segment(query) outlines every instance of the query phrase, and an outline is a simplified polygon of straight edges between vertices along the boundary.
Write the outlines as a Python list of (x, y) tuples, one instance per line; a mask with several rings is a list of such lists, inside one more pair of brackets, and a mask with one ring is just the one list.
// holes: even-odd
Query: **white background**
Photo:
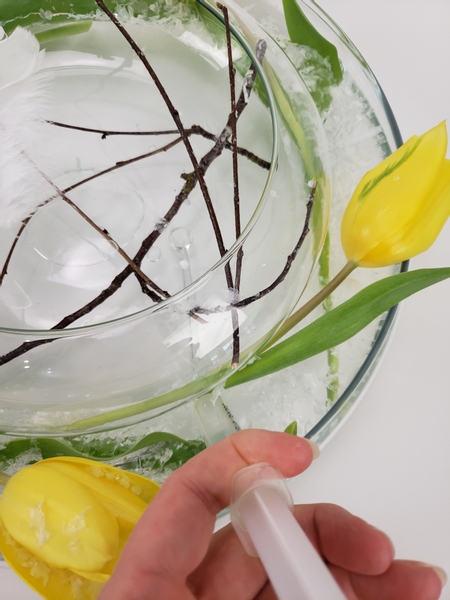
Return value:
[[(415, 559), (439, 565), (450, 573), (450, 401), (449, 388), (450, 282), (445, 282), (406, 301), (397, 324), (397, 329), (380, 371), (356, 412), (325, 448), (321, 456), (307, 472), (291, 483), (296, 501), (309, 502), (322, 501), (338, 503), (387, 532), (395, 543), (398, 557)], [(320, 4), (351, 38), (373, 69), (389, 100), (405, 140), (414, 133), (421, 133), (450, 116), (450, 0), (319, 0)], [(450, 266), (450, 226), (447, 226), (432, 249), (412, 262), (412, 268)], [(9, 569), (0, 568), (0, 598), (7, 600), (31, 600), (38, 597), (23, 585)], [(450, 600), (450, 584), (442, 593), (442, 600)]]

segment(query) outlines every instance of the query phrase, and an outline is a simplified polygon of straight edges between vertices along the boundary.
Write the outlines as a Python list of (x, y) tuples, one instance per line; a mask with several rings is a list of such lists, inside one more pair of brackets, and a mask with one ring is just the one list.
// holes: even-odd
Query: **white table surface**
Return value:
[[(355, 413), (324, 449), (321, 456), (307, 472), (291, 482), (295, 500), (299, 502), (327, 501), (339, 504), (387, 532), (395, 544), (398, 557), (415, 559), (439, 565), (450, 574), (450, 396), (449, 390), (450, 282), (444, 282), (404, 302), (395, 334), (378, 374)], [(450, 0), (319, 0), (320, 4), (351, 38), (373, 69), (389, 100), (396, 116), (404, 139), (415, 133), (421, 133), (450, 116)], [(450, 222), (432, 249), (412, 262), (412, 268), (450, 266)], [(8, 568), (0, 567), (0, 598), (7, 600), (32, 600), (38, 598)], [(450, 584), (443, 591), (442, 600), (450, 600)]]

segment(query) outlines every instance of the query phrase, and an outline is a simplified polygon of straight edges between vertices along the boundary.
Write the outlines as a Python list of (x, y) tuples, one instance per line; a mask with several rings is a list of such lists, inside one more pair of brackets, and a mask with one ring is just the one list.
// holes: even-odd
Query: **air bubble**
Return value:
[(190, 230), (184, 227), (179, 227), (181, 228), (176, 228), (172, 230), (169, 237), (171, 245), (175, 249), (180, 250), (189, 248), (192, 242), (192, 238)]
[(150, 262), (155, 263), (161, 258), (161, 253), (162, 255), (161, 249), (157, 246), (152, 246), (154, 247), (150, 248), (149, 252), (147, 253), (146, 260)]

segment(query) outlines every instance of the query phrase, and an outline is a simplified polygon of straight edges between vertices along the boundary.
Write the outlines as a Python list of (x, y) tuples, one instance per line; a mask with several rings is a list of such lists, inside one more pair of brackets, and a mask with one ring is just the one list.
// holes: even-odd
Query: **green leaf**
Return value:
[[(28, 27), (37, 23), (42, 24), (48, 23), (49, 29), (56, 24), (75, 19), (79, 21), (80, 17), (93, 18), (97, 12), (98, 8), (95, 0), (0, 0), (0, 24), (8, 34), (18, 26)], [(114, 11), (121, 7), (125, 7), (130, 13), (150, 18), (163, 15), (171, 10), (172, 4), (163, 2), (159, 3), (152, 0), (106, 0), (107, 6)], [(193, 5), (195, 0), (181, 0), (188, 4)]]
[(43, 459), (49, 458), (53, 456), (68, 456), (83, 457), (83, 454), (75, 450), (68, 444), (64, 442), (50, 438), (27, 438), (25, 439), (17, 439), (5, 444), (0, 451), (0, 464), (4, 465), (9, 462), (15, 460), (19, 455), (36, 450), (40, 451)]
[(373, 283), (344, 303), (324, 315), (291, 337), (265, 352), (253, 362), (228, 378), (225, 384), (226, 389), (264, 376), (283, 369), (340, 344), (349, 339), (380, 315), (406, 298), (423, 289), (450, 277), (450, 268), (419, 270), (398, 274)]
[[(187, 440), (189, 441), (171, 442), (167, 441), (151, 446), (144, 454), (139, 456), (139, 469), (150, 470), (155, 474), (163, 474), (168, 471), (172, 471), (178, 468), (184, 464), (191, 458), (206, 448), (206, 446), (203, 440)], [(126, 462), (122, 467), (127, 468)], [(133, 459), (131, 459), (131, 465), (133, 465)]]
[(27, 27), (38, 22), (45, 22), (45, 15), (51, 16), (51, 20), (47, 20), (50, 28), (53, 24), (67, 20), (67, 15), (91, 15), (96, 11), (97, 6), (93, 0), (0, 0), (0, 23), (8, 34), (18, 26)]
[(324, 113), (329, 107), (332, 101), (331, 87), (340, 83), (343, 78), (343, 74), (336, 47), (319, 33), (308, 19), (296, 0), (283, 0), (283, 5), (286, 23), (290, 40), (294, 43), (309, 47), (315, 51), (316, 55), (312, 54), (304, 59), (302, 70), (313, 71), (316, 82), (310, 86), (306, 83), (319, 112)]
[(66, 37), (80, 34), (89, 31), (92, 25), (92, 21), (88, 20), (70, 23), (69, 23), (44, 30), (40, 32), (36, 33), (36, 37), (41, 45), (62, 37)]
[(0, 451), (0, 464), (2, 468), (16, 460), (20, 456), (30, 452), (29, 465), (37, 461), (33, 456), (33, 450), (38, 450), (44, 459), (59, 456), (71, 456), (101, 461), (109, 461), (127, 457), (140, 450), (148, 451), (139, 459), (146, 461), (146, 467), (161, 472), (179, 467), (196, 454), (205, 448), (204, 440), (185, 440), (169, 433), (163, 432), (155, 432), (147, 435), (137, 442), (125, 439), (120, 442), (113, 438), (97, 438), (86, 442), (82, 439), (28, 438), (13, 440), (5, 444)]
[[(327, 349), (328, 373), (329, 382), (327, 385), (327, 398), (330, 405), (334, 403), (338, 397), (339, 393), (339, 357), (335, 348), (332, 347)], [(330, 252), (331, 246), (329, 233), (328, 231), (322, 251), (319, 258), (319, 283), (324, 288), (330, 281)], [(322, 304), (323, 309), (326, 314), (333, 309), (333, 302), (332, 293), (325, 298)]]
[(294, 421), (288, 425), (284, 431), (286, 433), (288, 433), (297, 436), (298, 429), (298, 425), (297, 421)]
[(336, 83), (342, 82), (343, 75), (336, 47), (319, 33), (307, 18), (299, 6), (296, 0), (283, 0), (283, 5), (285, 18), (288, 31), (291, 41), (299, 44), (308, 46), (314, 49), (324, 58), (328, 58)]

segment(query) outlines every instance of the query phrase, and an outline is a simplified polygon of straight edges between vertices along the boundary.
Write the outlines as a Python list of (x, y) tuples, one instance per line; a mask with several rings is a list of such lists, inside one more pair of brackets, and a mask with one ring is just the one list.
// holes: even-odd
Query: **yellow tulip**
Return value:
[(443, 122), (421, 136), (414, 136), (372, 170), (365, 174), (354, 191), (343, 217), (341, 225), (341, 242), (348, 262), (319, 292), (288, 318), (260, 351), (264, 352), (283, 337), (318, 306), (358, 267), (380, 267), (392, 265), (407, 260), (428, 249), (434, 242), (450, 215), (450, 160), (446, 159), (447, 143), (447, 125)]
[(7, 482), (0, 498), (0, 550), (5, 559), (26, 583), (48, 600), (95, 600), (102, 586), (108, 579), (133, 528), (149, 503), (158, 491), (159, 486), (147, 478), (90, 460), (70, 457), (58, 457), (41, 461), (18, 472)]
[(436, 239), (450, 214), (450, 161), (445, 158), (447, 147), (447, 132), (445, 123), (442, 123), (421, 136), (414, 136), (376, 167), (367, 173), (359, 183), (345, 212), (341, 227), (341, 240), (347, 259), (361, 267), (378, 267), (391, 265), (408, 259), (428, 249)]

